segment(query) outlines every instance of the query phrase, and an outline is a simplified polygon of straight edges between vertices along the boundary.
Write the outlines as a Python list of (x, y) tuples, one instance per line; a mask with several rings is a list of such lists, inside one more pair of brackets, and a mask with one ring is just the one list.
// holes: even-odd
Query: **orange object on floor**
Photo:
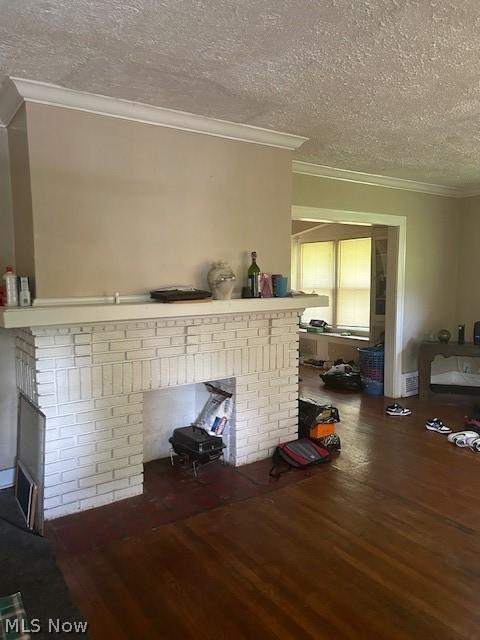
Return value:
[(335, 432), (335, 423), (317, 423), (310, 428), (310, 438), (319, 438), (334, 434)]

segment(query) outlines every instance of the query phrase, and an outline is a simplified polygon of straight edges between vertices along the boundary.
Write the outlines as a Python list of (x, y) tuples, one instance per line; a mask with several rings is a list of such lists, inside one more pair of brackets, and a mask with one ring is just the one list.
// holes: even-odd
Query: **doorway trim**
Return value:
[(387, 264), (387, 273), (394, 273), (396, 277), (387, 279), (387, 299), (385, 325), (386, 329), (385, 350), (385, 395), (394, 398), (399, 398), (402, 394), (402, 364), (404, 321), (405, 287), (406, 241), (406, 216), (400, 216), (389, 214), (331, 209), (327, 208), (292, 205), (292, 219), (296, 220), (343, 223), (381, 225), (389, 227), (388, 237), (389, 245)]

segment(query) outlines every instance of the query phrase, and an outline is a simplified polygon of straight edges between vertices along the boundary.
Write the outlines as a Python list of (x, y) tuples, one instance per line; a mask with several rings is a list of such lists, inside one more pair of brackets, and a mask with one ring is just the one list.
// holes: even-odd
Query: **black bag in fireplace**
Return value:
[(190, 459), (201, 462), (207, 462), (215, 459), (221, 456), (225, 445), (221, 437), (211, 435), (204, 429), (194, 425), (184, 427), (176, 428), (169, 440), (176, 454), (186, 456)]

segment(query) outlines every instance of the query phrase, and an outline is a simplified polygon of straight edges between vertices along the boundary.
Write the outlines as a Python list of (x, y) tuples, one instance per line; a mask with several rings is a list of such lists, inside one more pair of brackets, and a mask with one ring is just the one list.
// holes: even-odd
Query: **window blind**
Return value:
[(358, 238), (360, 239), (344, 240), (338, 242), (337, 285), (336, 325), (340, 327), (351, 327), (368, 329), (370, 324), (370, 298), (371, 276), (371, 238)]
[(335, 250), (333, 241), (322, 242), (306, 243), (301, 245), (300, 259), (301, 263), (301, 279), (300, 288), (307, 293), (315, 293), (329, 296), (329, 307), (311, 308), (306, 309), (302, 319), (305, 322), (309, 322), (312, 318), (325, 320), (329, 325), (333, 324), (333, 306), (335, 283)]

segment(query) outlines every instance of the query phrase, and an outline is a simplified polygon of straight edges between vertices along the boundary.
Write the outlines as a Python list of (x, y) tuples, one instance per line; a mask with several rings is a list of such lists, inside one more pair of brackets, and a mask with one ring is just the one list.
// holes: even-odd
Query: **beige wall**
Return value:
[(239, 278), (238, 289), (246, 277), (250, 251), (257, 250), (260, 268), (268, 272), (289, 274), (290, 258), (291, 151), (239, 142), (44, 105), (27, 104), (28, 139), (34, 224), (36, 293), (38, 297), (61, 297), (142, 293), (164, 285), (187, 284), (205, 288), (207, 272), (213, 260), (228, 259)]
[(457, 322), (466, 324), (466, 340), (472, 341), (474, 321), (480, 320), (480, 290), (479, 277), (480, 271), (479, 267), (480, 261), (480, 196), (462, 199), (462, 211), (460, 222), (459, 259), (458, 280), (458, 303)]
[(405, 306), (403, 372), (417, 369), (417, 343), (444, 327), (454, 332), (458, 319), (456, 303), (460, 201), (456, 199), (359, 184), (325, 178), (294, 174), (293, 205), (407, 216)]
[[(14, 332), (0, 329), (0, 470), (13, 467), (16, 453), (17, 392), (16, 391), (14, 353)], [(10, 169), (7, 132), (5, 128), (0, 128), (0, 272), (3, 273), (7, 265), (14, 264), (13, 223), (12, 203), (10, 181)], [(3, 481), (0, 476), (0, 487)]]
[(13, 119), (8, 128), (8, 136), (13, 214), (15, 237), (14, 241), (15, 255), (15, 266), (18, 275), (24, 275), (33, 276), (35, 271), (34, 262), (34, 240), (29, 161), (27, 133), (26, 110), (23, 105)]

